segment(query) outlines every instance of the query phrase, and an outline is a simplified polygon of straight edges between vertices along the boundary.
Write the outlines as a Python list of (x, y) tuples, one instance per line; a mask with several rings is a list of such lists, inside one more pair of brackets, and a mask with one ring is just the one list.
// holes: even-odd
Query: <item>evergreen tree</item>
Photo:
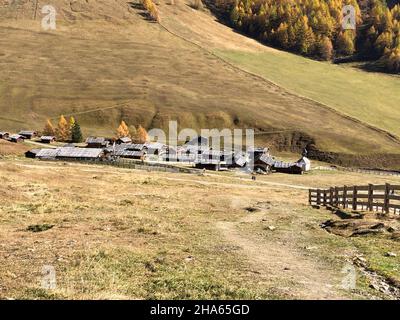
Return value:
[(73, 125), (71, 129), (71, 141), (75, 143), (79, 143), (83, 141), (83, 137), (80, 126), (78, 122), (74, 121)]

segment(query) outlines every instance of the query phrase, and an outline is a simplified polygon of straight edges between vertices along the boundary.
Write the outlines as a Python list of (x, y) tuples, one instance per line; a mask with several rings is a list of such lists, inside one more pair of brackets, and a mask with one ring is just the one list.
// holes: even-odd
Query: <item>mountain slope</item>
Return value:
[[(161, 25), (147, 21), (138, 2), (128, 3), (120, 0), (86, 1), (53, 1), (58, 13), (57, 30), (52, 32), (43, 32), (40, 28), (40, 13), (34, 21), (35, 1), (24, 1), (21, 7), (13, 8), (0, 1), (0, 67), (0, 128), (10, 130), (25, 128), (41, 128), (47, 117), (57, 118), (61, 114), (74, 114), (82, 125), (85, 134), (98, 134), (111, 135), (122, 118), (132, 125), (142, 124), (147, 127), (166, 127), (168, 119), (177, 119), (182, 127), (202, 128), (225, 127), (255, 127), (258, 131), (257, 139), (261, 143), (272, 143), (281, 148), (299, 150), (307, 143), (314, 142), (319, 150), (355, 154), (398, 153), (399, 143), (389, 135), (310, 100), (296, 96), (273, 84), (227, 63), (214, 55), (212, 51), (229, 50), (252, 53), (263, 53), (275, 51), (234, 32), (229, 28), (217, 22), (209, 13), (192, 10), (185, 1), (176, 1), (174, 6), (159, 2)], [(275, 130), (281, 132), (276, 134), (264, 134)], [(39, 1), (38, 8), (39, 13), (43, 1)]]

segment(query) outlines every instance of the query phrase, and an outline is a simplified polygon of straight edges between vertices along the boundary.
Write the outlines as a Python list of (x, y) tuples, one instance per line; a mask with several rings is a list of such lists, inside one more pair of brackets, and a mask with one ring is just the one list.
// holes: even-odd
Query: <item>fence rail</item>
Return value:
[(309, 189), (309, 204), (319, 206), (327, 206), (336, 208), (340, 208), (356, 210), (379, 211), (386, 213), (392, 212), (396, 213), (400, 213), (400, 185), (393, 185), (389, 184), (381, 185), (371, 185), (357, 186), (332, 187), (327, 189)]
[(60, 159), (56, 160), (48, 159), (42, 159), (45, 161), (49, 161), (68, 162), (84, 164), (107, 165), (121, 168), (142, 170), (153, 171), (167, 172), (176, 173), (188, 173), (192, 174), (201, 172), (200, 170), (193, 168), (185, 167), (181, 167), (168, 164), (154, 163), (137, 160), (125, 159), (119, 159), (112, 161), (99, 159), (91, 160), (74, 159)]

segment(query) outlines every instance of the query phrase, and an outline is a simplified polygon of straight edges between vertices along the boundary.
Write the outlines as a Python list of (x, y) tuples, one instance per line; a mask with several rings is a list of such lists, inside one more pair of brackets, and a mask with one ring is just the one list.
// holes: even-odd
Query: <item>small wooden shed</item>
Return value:
[(37, 137), (37, 133), (36, 131), (22, 130), (24, 131), (20, 131), (18, 134), (22, 136), (26, 139), (31, 139)]
[(0, 131), (0, 139), (9, 139), (9, 135), (10, 136), (9, 132), (4, 132)]
[(9, 136), (9, 141), (16, 143), (23, 142), (25, 139), (25, 137), (21, 135), (17, 134), (12, 134), (14, 135)]
[(53, 136), (41, 136), (40, 139), (41, 143), (50, 144), (56, 141), (56, 138)]
[(108, 146), (109, 142), (103, 137), (88, 137), (86, 140), (87, 148), (105, 148)]

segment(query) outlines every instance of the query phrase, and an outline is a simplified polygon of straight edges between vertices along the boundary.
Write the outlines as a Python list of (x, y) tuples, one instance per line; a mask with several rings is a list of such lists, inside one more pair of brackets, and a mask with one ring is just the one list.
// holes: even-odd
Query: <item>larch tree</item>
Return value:
[(117, 130), (117, 137), (119, 138), (126, 137), (130, 137), (130, 132), (128, 127), (124, 121), (121, 121), (120, 125)]
[(60, 141), (68, 141), (70, 136), (70, 128), (68, 123), (63, 115), (61, 115), (59, 120), (57, 130), (56, 129), (57, 135), (57, 139)]
[(51, 122), (51, 121), (52, 120), (48, 119), (42, 132), (44, 136), (56, 136), (56, 130)]
[(137, 130), (137, 142), (140, 143), (144, 143), (148, 142), (149, 139), (147, 131), (146, 131), (140, 124)]
[(322, 59), (326, 61), (330, 61), (332, 59), (333, 53), (333, 46), (331, 40), (326, 36), (322, 36), (318, 41), (317, 45), (319, 54)]
[(339, 53), (343, 55), (351, 55), (354, 53), (355, 49), (354, 41), (352, 37), (351, 32), (347, 32), (350, 30), (347, 30), (344, 32), (339, 33), (339, 34), (336, 42), (338, 54)]
[(75, 122), (76, 122), (74, 117), (72, 115), (69, 120), (69, 137), (71, 140), (72, 136), (72, 130), (75, 124)]

